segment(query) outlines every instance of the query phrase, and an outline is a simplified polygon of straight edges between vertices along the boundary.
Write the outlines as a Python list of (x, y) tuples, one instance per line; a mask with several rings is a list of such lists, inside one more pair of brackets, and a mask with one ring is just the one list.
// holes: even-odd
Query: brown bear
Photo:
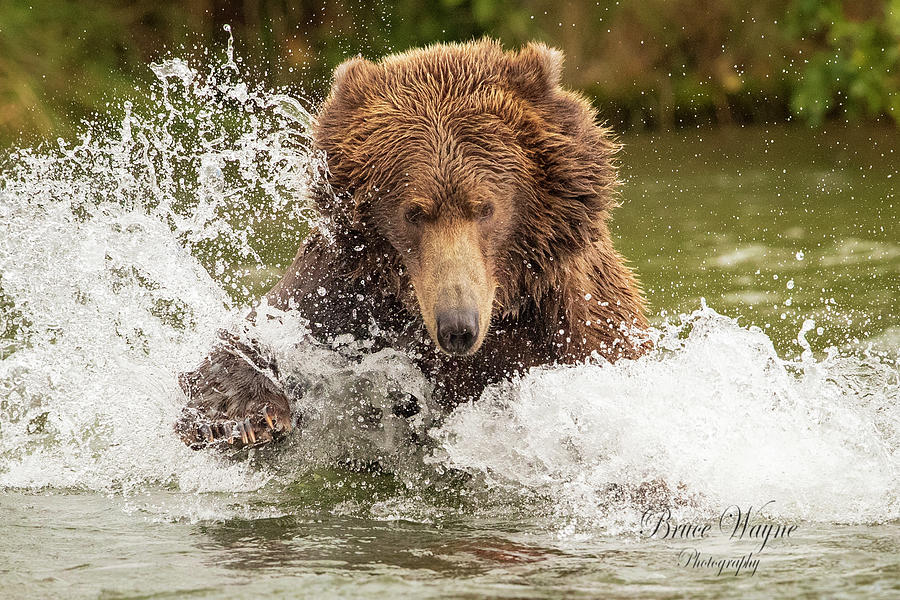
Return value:
[[(618, 147), (583, 96), (560, 87), (562, 52), (533, 42), (517, 52), (505, 52), (497, 42), (485, 40), (461, 44), (439, 44), (394, 55), (375, 63), (355, 57), (336, 68), (331, 91), (313, 123), (314, 146), (326, 154), (327, 172), (314, 200), (328, 227), (310, 233), (291, 266), (267, 296), (268, 305), (298, 312), (309, 321), (313, 335), (324, 344), (343, 333), (372, 341), (372, 348), (392, 347), (409, 354), (433, 384), (437, 400), (447, 408), (480, 395), (485, 386), (539, 365), (579, 362), (595, 352), (609, 360), (640, 355), (648, 342), (637, 333), (647, 326), (638, 282), (613, 246), (607, 223), (616, 202), (617, 177), (613, 159)], [(272, 439), (276, 431), (291, 427), (290, 403), (278, 380), (277, 366), (257, 344), (227, 335), (195, 371), (181, 375), (181, 385), (190, 400), (178, 428), (186, 443), (197, 445), (224, 439), (239, 445)]]

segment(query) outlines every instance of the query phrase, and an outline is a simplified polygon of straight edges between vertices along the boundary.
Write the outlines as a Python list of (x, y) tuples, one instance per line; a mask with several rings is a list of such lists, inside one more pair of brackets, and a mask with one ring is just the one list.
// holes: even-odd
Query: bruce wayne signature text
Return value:
[(788, 538), (797, 530), (799, 526), (773, 522), (764, 518), (761, 512), (775, 501), (770, 501), (755, 510), (752, 506), (743, 509), (737, 505), (728, 506), (721, 514), (716, 522), (677, 522), (673, 517), (670, 508), (647, 509), (641, 516), (641, 534), (649, 538), (673, 540), (700, 540), (718, 536), (724, 536), (733, 541), (752, 541), (756, 547), (748, 554), (732, 558), (718, 558), (695, 549), (683, 550), (679, 555), (678, 563), (683, 567), (702, 568), (716, 568), (719, 575), (725, 570), (734, 570), (737, 576), (742, 570), (755, 575), (759, 562), (758, 555), (763, 552), (770, 543)]
[[(789, 537), (800, 526), (768, 522), (760, 520), (759, 513), (775, 501), (769, 501), (755, 512), (752, 506), (745, 511), (735, 504), (726, 508), (718, 519), (717, 533), (726, 535), (733, 540), (752, 540), (760, 542), (757, 552), (762, 552), (770, 540)], [(641, 523), (641, 534), (650, 538), (669, 539), (699, 539), (711, 537), (714, 527), (712, 523), (675, 523), (669, 508), (649, 509), (642, 514)]]

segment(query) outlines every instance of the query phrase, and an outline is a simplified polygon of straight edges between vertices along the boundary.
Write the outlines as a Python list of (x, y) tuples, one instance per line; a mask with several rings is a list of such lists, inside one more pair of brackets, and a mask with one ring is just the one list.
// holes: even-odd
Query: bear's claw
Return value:
[(271, 417), (269, 414), (267, 406), (264, 406), (262, 412), (267, 424), (270, 428), (274, 430), (275, 426)]
[(229, 419), (223, 415), (221, 420), (198, 415), (185, 415), (178, 428), (185, 442), (193, 449), (201, 449), (225, 443), (240, 448), (258, 447), (278, 440), (293, 429), (290, 418), (279, 418), (277, 413), (265, 406), (255, 418), (246, 417), (243, 421)]

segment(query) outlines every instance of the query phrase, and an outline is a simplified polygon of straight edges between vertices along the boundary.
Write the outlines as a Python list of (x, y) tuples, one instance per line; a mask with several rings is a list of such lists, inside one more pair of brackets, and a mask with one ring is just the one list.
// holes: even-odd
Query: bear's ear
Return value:
[(519, 91), (528, 97), (541, 97), (559, 85), (561, 77), (564, 58), (562, 51), (548, 46), (542, 43), (532, 42), (525, 46), (517, 55), (513, 57), (510, 72), (512, 82)]
[(358, 55), (343, 62), (335, 69), (332, 82), (331, 95), (334, 99), (343, 99), (352, 103), (361, 102), (367, 89), (371, 89), (371, 79), (378, 66)]

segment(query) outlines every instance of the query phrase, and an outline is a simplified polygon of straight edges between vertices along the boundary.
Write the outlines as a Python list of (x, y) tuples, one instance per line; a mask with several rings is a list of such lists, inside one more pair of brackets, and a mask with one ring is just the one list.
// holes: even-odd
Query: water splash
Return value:
[[(875, 521), (900, 518), (900, 395), (896, 362), (862, 353), (814, 358), (805, 337), (815, 325), (811, 320), (797, 335), (804, 354), (792, 363), (780, 359), (767, 336), (705, 307), (655, 331), (657, 349), (638, 361), (538, 369), (523, 378), (488, 390), (480, 401), (462, 407), (437, 427), (424, 380), (407, 358), (389, 350), (363, 358), (350, 340), (335, 352), (307, 342), (304, 322), (273, 310), (252, 333), (272, 347), (282, 363), (286, 385), (307, 389), (295, 408), (304, 414), (304, 428), (268, 460), (242, 462), (184, 448), (170, 429), (183, 403), (174, 375), (194, 365), (212, 344), (216, 328), (242, 328), (245, 305), (271, 276), (269, 265), (291, 257), (314, 217), (306, 199), (323, 166), (322, 158), (309, 150), (309, 112), (291, 94), (257, 89), (243, 81), (232, 55), (224, 64), (200, 69), (176, 58), (151, 66), (156, 78), (147, 105), (124, 103), (117, 124), (89, 123), (75, 145), (13, 150), (5, 160), (0, 179), (0, 487), (50, 487), (148, 493), (162, 485), (176, 492), (260, 490), (267, 482), (302, 480), (311, 469), (347, 463), (380, 462), (414, 486), (451, 469), (464, 474), (473, 486), (496, 497), (536, 497), (552, 522), (605, 531), (635, 528), (640, 505), (652, 500), (703, 513), (734, 503), (759, 503), (773, 499), (782, 515), (825, 521)], [(205, 496), (186, 495), (175, 501), (149, 503), (163, 514), (200, 519), (270, 513)], [(414, 493), (372, 505), (372, 515), (414, 518), (428, 502)], [(393, 416), (387, 398), (404, 392), (426, 400), (422, 411), (410, 421)]]
[(178, 58), (151, 66), (157, 78), (142, 113), (130, 102), (124, 102), (119, 123), (90, 122), (74, 146), (59, 139), (57, 148), (19, 149), (8, 154), (0, 180), (0, 291), (4, 345), (0, 376), (0, 485), (78, 487), (94, 489), (127, 488), (146, 482), (176, 483), (186, 489), (245, 489), (258, 486), (266, 477), (241, 465), (222, 466), (219, 460), (183, 451), (170, 431), (180, 400), (173, 375), (199, 360), (212, 341), (215, 328), (240, 317), (240, 299), (249, 296), (254, 271), (265, 268), (266, 248), (279, 242), (296, 248), (311, 219), (307, 190), (322, 162), (308, 147), (309, 115), (297, 101), (285, 95), (249, 89), (227, 65), (211, 68), (205, 75)]
[(548, 496), (560, 515), (607, 529), (636, 529), (641, 508), (651, 502), (709, 516), (735, 503), (759, 506), (774, 498), (773, 512), (789, 517), (825, 521), (878, 521), (900, 517), (900, 373), (895, 365), (874, 357), (829, 357), (819, 363), (806, 353), (801, 361), (787, 363), (778, 357), (769, 338), (758, 328), (744, 328), (706, 306), (659, 331), (657, 350), (638, 360), (603, 366), (588, 364), (571, 368), (546, 368), (488, 393), (478, 402), (458, 409), (437, 433), (444, 464), (482, 474), (489, 484), (503, 488), (538, 490)]

